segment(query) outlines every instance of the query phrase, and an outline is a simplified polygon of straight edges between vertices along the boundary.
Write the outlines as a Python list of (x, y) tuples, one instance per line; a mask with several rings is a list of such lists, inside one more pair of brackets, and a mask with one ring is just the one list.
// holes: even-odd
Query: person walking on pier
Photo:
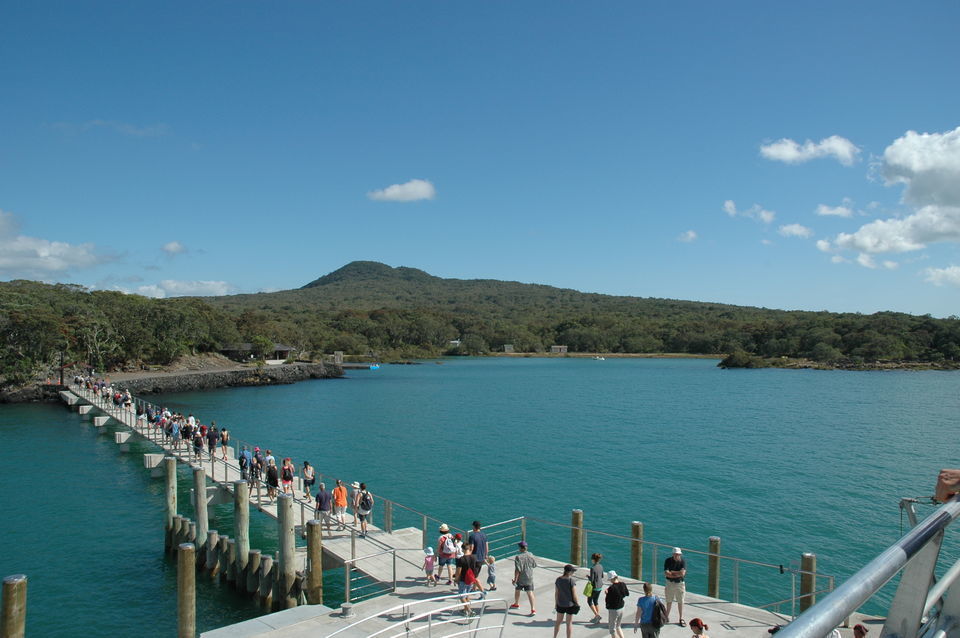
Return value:
[(321, 482), (318, 487), (318, 491), (315, 498), (316, 505), (315, 514), (315, 518), (326, 523), (328, 536), (332, 536), (332, 518), (331, 514), (333, 498), (332, 494), (326, 490), (325, 484)]
[(250, 469), (252, 462), (252, 455), (246, 445), (243, 445), (240, 453), (238, 461), (241, 473), (241, 479), (245, 480), (249, 480), (250, 474)]
[(607, 587), (605, 599), (605, 606), (608, 611), (608, 628), (611, 635), (615, 638), (624, 638), (622, 627), (622, 622), (624, 602), (629, 594), (628, 588), (619, 578), (617, 573), (611, 570), (609, 573), (610, 585)]
[(644, 596), (640, 597), (637, 602), (637, 607), (634, 624), (634, 633), (636, 633), (639, 627), (641, 634), (641, 638), (659, 638), (660, 628), (654, 624), (654, 613), (659, 598), (653, 594), (653, 585), (646, 581), (643, 585)]
[(336, 485), (332, 492), (335, 517), (338, 523), (338, 530), (342, 530), (346, 528), (345, 517), (345, 513), (347, 505), (347, 490), (340, 479), (336, 479)]
[(601, 553), (593, 553), (591, 557), (593, 564), (590, 569), (588, 579), (590, 585), (591, 593), (586, 596), (587, 600), (587, 604), (594, 616), (591, 622), (598, 623), (602, 620), (598, 604), (600, 594), (603, 588), (603, 567), (600, 562), (603, 557)]
[(353, 518), (352, 525), (356, 525), (358, 521), (359, 498), (360, 484), (355, 480), (350, 486), (351, 489), (350, 494), (350, 504), (353, 514)]
[(202, 458), (203, 449), (204, 445), (204, 438), (198, 430), (193, 436), (194, 453), (196, 460), (200, 461)]
[(514, 576), (511, 582), (515, 587), (515, 601), (509, 608), (518, 610), (521, 591), (525, 591), (527, 595), (531, 608), (530, 615), (535, 615), (535, 597), (534, 588), (533, 571), (537, 566), (535, 558), (528, 550), (528, 545), (526, 541), (520, 541), (518, 545), (519, 549), (519, 553), (514, 557), (515, 569)]
[(476, 558), (479, 566), (476, 575), (479, 577), (481, 569), (486, 562), (486, 557), (488, 553), (488, 542), (486, 534), (482, 530), (482, 525), (477, 519), (472, 522), (472, 531), (468, 537), (467, 542), (473, 545), (473, 554)]
[(212, 461), (215, 457), (216, 446), (220, 436), (218, 429), (214, 421), (212, 421), (211, 426), (207, 433), (207, 437), (208, 451)]
[(357, 505), (358, 507), (357, 512), (360, 522), (360, 538), (366, 538), (368, 530), (368, 518), (370, 517), (374, 503), (374, 499), (371, 493), (368, 491), (365, 483), (359, 483), (360, 490), (358, 494)]
[(423, 568), (426, 578), (426, 587), (434, 587), (437, 585), (437, 581), (435, 571), (436, 556), (432, 547), (427, 547), (424, 551), (425, 556), (424, 559)]
[(295, 472), (295, 468), (290, 457), (285, 457), (282, 462), (283, 464), (280, 473), (282, 485), (282, 493), (293, 495), (293, 480)]
[(686, 567), (681, 548), (675, 547), (672, 555), (664, 561), (664, 574), (666, 579), (665, 588), (666, 607), (668, 620), (673, 602), (677, 602), (679, 618), (678, 623), (681, 627), (686, 626), (683, 616), (683, 603), (685, 595), (685, 582)]
[(577, 598), (576, 587), (573, 576), (577, 568), (568, 563), (564, 568), (562, 576), (558, 577), (555, 582), (555, 603), (556, 617), (553, 634), (553, 638), (557, 638), (561, 624), (566, 624), (566, 637), (571, 638), (573, 618), (580, 610)]
[(304, 461), (302, 470), (301, 470), (304, 492), (304, 497), (308, 500), (311, 498), (310, 489), (315, 483), (315, 471), (308, 461)]
[(446, 584), (450, 586), (453, 582), (453, 570), (456, 558), (456, 548), (454, 543), (454, 539), (446, 523), (442, 523), (439, 528), (440, 536), (437, 542), (438, 566), (438, 577), (441, 575), (445, 566), (447, 567), (447, 579)]
[(276, 497), (279, 484), (279, 472), (274, 460), (271, 456), (266, 468), (266, 481), (268, 494), (271, 504)]
[(476, 558), (472, 553), (473, 547), (468, 543), (464, 548), (464, 552), (462, 556), (457, 559), (456, 564), (455, 581), (460, 599), (464, 604), (464, 614), (471, 617), (473, 613), (469, 603), (469, 595), (475, 589), (483, 591), (482, 584), (476, 579), (476, 574), (479, 569), (479, 563)]
[(220, 445), (222, 456), (222, 460), (227, 462), (227, 450), (229, 446), (230, 434), (227, 428), (221, 428), (220, 433)]

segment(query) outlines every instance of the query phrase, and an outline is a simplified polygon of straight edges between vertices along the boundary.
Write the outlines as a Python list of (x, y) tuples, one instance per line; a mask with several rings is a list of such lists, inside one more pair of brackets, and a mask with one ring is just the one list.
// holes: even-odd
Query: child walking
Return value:
[(488, 555), (485, 560), (487, 567), (487, 577), (486, 581), (488, 586), (488, 590), (492, 591), (496, 590), (496, 578), (495, 557), (492, 555)]
[(437, 582), (434, 570), (435, 570), (435, 561), (436, 557), (432, 547), (429, 547), (424, 550), (425, 556), (423, 565), (423, 569), (426, 575), (426, 587), (437, 586)]

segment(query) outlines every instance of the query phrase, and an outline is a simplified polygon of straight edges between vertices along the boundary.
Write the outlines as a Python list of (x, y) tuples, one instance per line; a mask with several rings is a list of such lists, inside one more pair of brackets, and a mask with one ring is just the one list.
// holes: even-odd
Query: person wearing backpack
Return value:
[(440, 536), (437, 541), (438, 569), (438, 577), (442, 574), (444, 566), (447, 566), (447, 585), (453, 584), (453, 578), (456, 555), (456, 549), (453, 538), (446, 523), (442, 523), (439, 528)]
[(658, 638), (660, 630), (666, 621), (666, 609), (662, 600), (653, 594), (653, 586), (646, 581), (643, 585), (644, 596), (640, 597), (637, 602), (637, 608), (634, 625), (634, 634), (639, 628), (641, 632), (641, 638)]
[(359, 536), (366, 539), (367, 533), (367, 521), (372, 511), (374, 500), (371, 493), (368, 491), (365, 483), (360, 483), (357, 504), (357, 514), (360, 521), (360, 526), (361, 530)]
[(615, 638), (624, 638), (622, 627), (622, 621), (624, 602), (629, 594), (628, 588), (620, 579), (617, 573), (611, 570), (609, 574), (610, 583), (606, 590), (605, 605), (608, 612), (608, 627), (610, 635)]

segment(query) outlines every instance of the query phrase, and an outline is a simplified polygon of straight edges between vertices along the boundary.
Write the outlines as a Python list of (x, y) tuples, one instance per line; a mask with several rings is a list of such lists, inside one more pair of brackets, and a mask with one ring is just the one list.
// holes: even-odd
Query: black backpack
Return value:
[(372, 498), (369, 492), (364, 491), (361, 496), (359, 504), (361, 509), (370, 511), (372, 508)]
[(657, 596), (655, 600), (652, 617), (652, 625), (656, 628), (662, 628), (667, 622), (667, 611), (664, 602)]

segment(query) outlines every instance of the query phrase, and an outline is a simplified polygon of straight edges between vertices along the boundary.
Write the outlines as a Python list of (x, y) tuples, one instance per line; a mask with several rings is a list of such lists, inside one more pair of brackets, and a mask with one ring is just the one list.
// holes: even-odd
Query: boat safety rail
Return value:
[(823, 599), (808, 609), (778, 633), (778, 638), (823, 638), (869, 599), (898, 573), (902, 573), (881, 634), (885, 638), (916, 638), (920, 636), (940, 637), (957, 635), (960, 630), (960, 585), (956, 582), (960, 573), (960, 563), (953, 564), (936, 583), (935, 572), (945, 530), (960, 514), (960, 497), (955, 496), (931, 514)]
[[(431, 637), (440, 627), (447, 625), (464, 625), (464, 619), (469, 620), (463, 629), (452, 633), (444, 633), (445, 638), (479, 634), (493, 636), (495, 631), (498, 638), (502, 637), (508, 615), (509, 600), (498, 598), (487, 598), (483, 592), (471, 592), (465, 596), (453, 594), (408, 602), (378, 612), (360, 619), (329, 634), (326, 638), (331, 638), (340, 634), (353, 635), (358, 626), (372, 623), (380, 619), (389, 619), (399, 616), (399, 620), (391, 622), (388, 626), (375, 631), (365, 630), (368, 638), (398, 638), (424, 634)], [(465, 597), (469, 601), (472, 614), (464, 612)], [(484, 618), (495, 618), (494, 622), (484, 625)], [(504, 613), (486, 614), (488, 609)]]
[[(709, 579), (711, 561), (716, 563), (716, 588), (712, 592), (708, 581), (705, 593), (709, 596), (771, 609), (779, 613), (781, 605), (789, 604), (791, 617), (795, 616), (801, 599), (812, 594), (833, 591), (834, 576), (787, 565), (766, 563), (727, 555), (716, 552), (681, 547), (685, 558), (689, 563), (691, 558), (703, 564), (703, 568), (691, 569), (688, 564), (688, 573), (693, 572)], [(662, 574), (662, 560), (670, 556), (675, 546), (636, 538), (629, 536), (526, 516), (527, 535), (531, 524), (542, 525), (569, 530), (571, 534), (579, 532), (580, 552), (576, 563), (582, 567), (588, 566), (592, 543), (602, 554), (609, 555), (619, 550), (628, 560), (632, 560), (632, 549), (638, 545), (638, 561), (636, 573), (628, 575), (639, 580), (645, 580), (656, 585)], [(785, 589), (781, 599), (775, 602), (743, 600), (744, 583), (755, 583), (753, 589), (769, 593), (779, 586), (783, 586), (783, 580), (771, 580), (771, 577), (790, 574), (790, 592)], [(811, 577), (813, 582), (813, 592), (798, 592), (797, 581), (803, 576)], [(719, 579), (722, 572), (731, 574), (726, 580)], [(533, 534), (533, 538), (542, 538), (540, 534)]]
[[(388, 592), (395, 592), (397, 588), (397, 551), (394, 547), (381, 551), (372, 553), (362, 556), (344, 560), (344, 603), (350, 603)], [(356, 567), (357, 563), (377, 558), (389, 554), (392, 565), (392, 580), (380, 582), (366, 578)]]

